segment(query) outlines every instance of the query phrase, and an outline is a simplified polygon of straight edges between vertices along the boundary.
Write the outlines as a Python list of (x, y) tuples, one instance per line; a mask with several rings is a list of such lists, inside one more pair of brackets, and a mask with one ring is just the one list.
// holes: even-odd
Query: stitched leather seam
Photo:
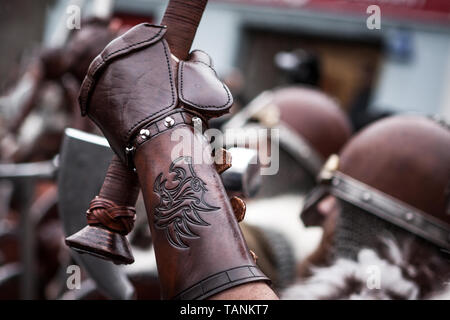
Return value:
[[(195, 52), (201, 52), (205, 54), (207, 57), (208, 55), (209, 65), (212, 65), (212, 60), (210, 56), (203, 50), (199, 49), (196, 49), (192, 51), (191, 54), (191, 55)], [(192, 61), (196, 61), (198, 60), (194, 60)], [(200, 62), (199, 60), (198, 62)]]
[[(227, 94), (227, 102), (224, 104), (220, 106), (206, 105), (200, 105), (193, 102), (185, 98), (183, 92), (183, 80), (184, 66), (184, 62), (181, 62), (180, 79), (180, 95), (182, 99), (183, 100), (197, 107), (202, 108), (211, 108), (220, 109), (225, 107), (230, 103), (231, 99), (231, 95), (225, 85), (222, 82), (222, 85), (224, 89)], [(212, 67), (205, 63), (201, 61), (192, 61), (192, 63), (200, 63), (208, 67), (209, 68), (217, 75), (215, 70)]]
[(104, 57), (100, 56), (102, 58), (102, 62), (97, 66), (93, 72), (94, 75), (101, 66), (107, 62), (109, 57), (117, 53), (128, 49), (139, 45), (147, 42), (151, 42), (154, 39), (158, 37), (161, 33), (163, 29), (161, 29), (157, 34), (150, 38), (137, 43), (132, 44), (124, 48), (119, 49), (111, 53)]
[(161, 33), (163, 29), (161, 29), (156, 35), (149, 39), (145, 40), (144, 40), (140, 42), (132, 44), (124, 48), (119, 49), (111, 53), (104, 57), (104, 60), (107, 60), (110, 56), (122, 51), (126, 50), (133, 47), (137, 46), (144, 43), (149, 42), (155, 38), (157, 38)]
[(90, 93), (93, 82), (94, 84), (94, 80), (93, 76), (96, 76), (97, 71), (107, 62), (107, 60), (110, 56), (133, 47), (147, 42), (151, 42), (151, 41), (159, 36), (164, 29), (165, 28), (161, 28), (161, 29), (157, 34), (146, 40), (136, 43), (135, 43), (124, 48), (119, 49), (111, 53), (104, 57), (101, 56), (101, 53), (99, 56), (102, 60), (92, 72), (88, 71), (89, 78), (89, 81), (87, 89), (87, 96), (85, 100), (83, 102), (83, 113), (86, 114), (87, 112), (87, 100), (89, 100)]
[(170, 60), (168, 54), (168, 50), (167, 45), (164, 40), (163, 42), (162, 40), (165, 56), (166, 56), (166, 60), (168, 67), (170, 82), (171, 87), (172, 101), (170, 105), (158, 111), (151, 114), (145, 118), (141, 120), (136, 123), (129, 129), (125, 138), (125, 141), (128, 141), (133, 130), (144, 122), (156, 115), (163, 112), (172, 107), (173, 107), (176, 101), (174, 84), (173, 80), (171, 67)]

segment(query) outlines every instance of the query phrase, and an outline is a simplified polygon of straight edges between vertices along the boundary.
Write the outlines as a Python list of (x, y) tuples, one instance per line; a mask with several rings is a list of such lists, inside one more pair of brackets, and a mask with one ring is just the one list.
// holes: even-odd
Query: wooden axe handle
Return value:
[(165, 37), (173, 54), (178, 58), (182, 60), (186, 60), (193, 41), (204, 10), (208, 1), (209, 0), (196, 0), (192, 1), (178, 0), (171, 0), (169, 3), (162, 21), (162, 25), (166, 25), (168, 28)]
[[(165, 38), (168, 43), (172, 53), (179, 59), (184, 60), (187, 58), (199, 24), (208, 0), (170, 0), (161, 24), (167, 26), (167, 31)], [(114, 156), (108, 169), (107, 174), (99, 195), (102, 197), (112, 201), (121, 206), (135, 206), (136, 201), (139, 191), (137, 175), (122, 164), (118, 157)]]
[(139, 192), (139, 186), (137, 174), (125, 166), (118, 157), (114, 155), (108, 168), (107, 173), (99, 194), (100, 197), (114, 202), (120, 206), (129, 206), (134, 207), (136, 203)]

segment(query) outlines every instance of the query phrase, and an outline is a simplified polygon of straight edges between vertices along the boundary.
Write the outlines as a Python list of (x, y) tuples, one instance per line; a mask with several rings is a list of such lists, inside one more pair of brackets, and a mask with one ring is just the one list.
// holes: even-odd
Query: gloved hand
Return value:
[(158, 268), (163, 298), (190, 299), (204, 299), (232, 287), (251, 282), (269, 281), (267, 277), (257, 268), (254, 258), (247, 247), (218, 173), (213, 163), (194, 163), (192, 150), (173, 160), (171, 153), (176, 144), (170, 136), (177, 126), (197, 141), (196, 148), (204, 150), (210, 147), (201, 135), (194, 134), (193, 126), (200, 122), (205, 125), (210, 117), (219, 116), (228, 111), (233, 101), (228, 88), (218, 79), (207, 54), (200, 51), (194, 51), (187, 61), (180, 61), (172, 55), (164, 38), (165, 28), (142, 23), (109, 44), (103, 52), (92, 62), (80, 93), (80, 103), (83, 114), (87, 115), (100, 127), (112, 148), (125, 164), (136, 167), (148, 216)]
[[(228, 89), (216, 76), (210, 57), (202, 51), (194, 51), (190, 56), (188, 61), (180, 61), (171, 54), (167, 42), (163, 39), (166, 27), (147, 24), (140, 24), (109, 44), (90, 66), (80, 92), (80, 102), (82, 114), (87, 115), (100, 127), (112, 148), (124, 163), (131, 165), (129, 156), (126, 151), (136, 147), (134, 140), (143, 128), (170, 114), (175, 108), (182, 108), (195, 112), (192, 114), (209, 118), (227, 113), (233, 102), (232, 97)], [(148, 128), (151, 136), (153, 136), (152, 128)]]

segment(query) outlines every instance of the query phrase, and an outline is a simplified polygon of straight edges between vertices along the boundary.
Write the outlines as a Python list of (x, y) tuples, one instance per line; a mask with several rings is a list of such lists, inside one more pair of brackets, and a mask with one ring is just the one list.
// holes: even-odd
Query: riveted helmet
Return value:
[(350, 223), (338, 224), (336, 229), (345, 228), (348, 234), (340, 240), (344, 240), (348, 243), (341, 247), (347, 251), (344, 255), (353, 256), (358, 248), (371, 245), (381, 233), (387, 230), (400, 230), (419, 237), (444, 250), (450, 250), (450, 131), (447, 125), (434, 119), (417, 116), (395, 116), (375, 122), (351, 139), (338, 155), (330, 157), (319, 176), (320, 184), (308, 195), (302, 214), (302, 218), (308, 220), (315, 212), (314, 208), (321, 199), (330, 194), (338, 198), (343, 205), (341, 212), (349, 216), (351, 208), (357, 208), (358, 213), (353, 215)]

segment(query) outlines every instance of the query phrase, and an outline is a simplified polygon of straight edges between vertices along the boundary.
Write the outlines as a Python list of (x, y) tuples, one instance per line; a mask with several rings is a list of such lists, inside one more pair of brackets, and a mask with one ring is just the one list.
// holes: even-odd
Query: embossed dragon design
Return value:
[[(159, 174), (155, 181), (154, 187), (154, 191), (159, 198), (159, 202), (156, 206), (154, 215), (156, 228), (164, 231), (169, 242), (173, 246), (177, 248), (185, 249), (189, 248), (185, 241), (187, 239), (195, 239), (200, 237), (192, 230), (192, 226), (210, 226), (202, 217), (202, 214), (215, 211), (220, 209), (207, 203), (204, 198), (207, 191), (206, 183), (197, 176), (192, 165), (192, 157), (181, 157), (173, 161), (169, 169), (169, 180), (163, 178), (163, 173)], [(178, 165), (184, 161), (188, 166), (188, 170)]]

